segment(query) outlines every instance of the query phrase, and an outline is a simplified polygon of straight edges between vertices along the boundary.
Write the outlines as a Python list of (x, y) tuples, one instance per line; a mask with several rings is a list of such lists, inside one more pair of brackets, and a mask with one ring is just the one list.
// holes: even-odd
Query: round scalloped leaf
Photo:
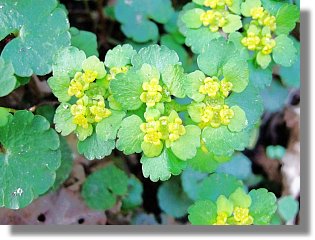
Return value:
[[(185, 126), (186, 131), (185, 135), (182, 136), (176, 141), (172, 144), (171, 148), (173, 152), (179, 159), (184, 160), (190, 159), (194, 157), (195, 156), (197, 152), (197, 148), (200, 147), (200, 137), (201, 131), (199, 127), (194, 125), (187, 125), (189, 126)], [(189, 146), (189, 148), (186, 147)]]
[(107, 210), (113, 207), (117, 200), (118, 196), (122, 196), (126, 194), (128, 189), (128, 176), (121, 170), (112, 164), (110, 164), (104, 168), (97, 171), (88, 176), (88, 177), (84, 183), (82, 189), (81, 194), (85, 202), (89, 208), (97, 210)]
[(143, 187), (141, 181), (138, 179), (133, 175), (132, 174), (128, 181), (128, 193), (123, 197), (122, 202), (122, 210), (127, 211), (132, 210), (142, 205), (143, 199), (142, 200)]
[(165, 69), (167, 66), (172, 65), (179, 64), (179, 58), (176, 52), (172, 50), (171, 50), (165, 46), (160, 46), (155, 44), (147, 47), (143, 48), (135, 55), (133, 57), (131, 61), (133, 66), (137, 69), (140, 69), (145, 63), (155, 67), (162, 73)]
[(231, 109), (234, 113), (234, 117), (231, 120), (228, 126), (229, 130), (233, 132), (239, 132), (241, 131), (247, 127), (248, 123), (247, 119), (246, 114), (243, 109), (242, 109), (238, 106), (232, 106)]
[(106, 72), (104, 63), (101, 61), (100, 61), (98, 57), (94, 56), (91, 56), (87, 58), (82, 62), (82, 68), (84, 71), (91, 70), (97, 72), (96, 80), (97, 79), (101, 79), (105, 77), (106, 76)]
[(79, 49), (84, 51), (87, 57), (94, 55), (98, 57), (99, 55), (97, 48), (98, 48), (97, 42), (97, 38), (95, 34), (91, 32), (77, 29), (78, 28), (72, 27), (70, 28), (71, 40), (71, 45), (78, 48)]
[(162, 80), (164, 84), (165, 84), (172, 95), (179, 98), (184, 98), (185, 96), (184, 81), (185, 77), (184, 70), (182, 66), (177, 64), (178, 65), (169, 65), (162, 74)]
[(13, 65), (16, 74), (20, 76), (31, 76), (32, 74), (43, 75), (51, 72), (52, 59), (54, 54), (61, 48), (70, 45), (69, 23), (65, 11), (58, 7), (58, 2), (55, 0), (48, 0), (44, 2), (41, 0), (6, 0), (1, 2), (0, 17), (0, 41), (12, 32), (16, 37), (5, 46), (2, 52), (2, 57), (6, 60), (11, 61)]
[(149, 158), (144, 155), (142, 157), (140, 161), (142, 165), (142, 169), (144, 177), (148, 178), (149, 177), (151, 181), (155, 182), (160, 181), (158, 180), (164, 181), (168, 180), (171, 176), (172, 175), (179, 175), (186, 166), (186, 162), (179, 159), (173, 154), (171, 150), (165, 148), (159, 156), (153, 158)]
[(186, 75), (184, 79), (184, 81), (185, 91), (188, 97), (196, 101), (197, 102), (201, 102), (205, 97), (206, 96), (200, 93), (199, 94), (199, 89), (202, 84), (202, 82), (205, 78), (206, 77), (202, 71), (197, 70), (193, 72)]
[(78, 151), (81, 155), (82, 154), (89, 160), (99, 159), (100, 160), (104, 158), (105, 156), (109, 156), (114, 148), (115, 148), (115, 140), (113, 139), (104, 140), (104, 139), (100, 137), (95, 133), (94, 133), (83, 141), (79, 141), (77, 145)]
[(155, 22), (150, 20), (153, 20), (159, 23), (165, 23), (171, 18), (174, 11), (170, 0), (133, 0), (129, 1), (122, 0), (118, 0), (115, 6), (115, 16), (121, 24), (121, 28), (124, 34), (136, 42), (146, 42), (150, 40), (157, 40), (159, 33), (158, 28)]
[(223, 26), (222, 30), (226, 33), (230, 33), (235, 32), (241, 28), (242, 28), (242, 24), (241, 17), (237, 15), (232, 14), (228, 14), (226, 18), (227, 22), (227, 24)]
[(293, 220), (296, 216), (299, 210), (299, 203), (291, 196), (283, 196), (285, 197), (281, 197), (278, 201), (278, 212), (282, 219), (286, 221), (287, 222)]
[(52, 90), (53, 94), (57, 97), (59, 102), (66, 102), (70, 100), (71, 98), (68, 93), (68, 89), (70, 84), (70, 80), (69, 76), (65, 75), (62, 76), (60, 75), (56, 76), (53, 76), (49, 78), (47, 82), (49, 86)]
[(274, 61), (278, 64), (288, 67), (292, 66), (296, 60), (297, 56), (297, 50), (294, 45), (294, 43), (288, 36), (284, 35), (280, 35), (274, 40), (276, 41), (276, 45), (274, 49), (273, 50), (273, 54), (272, 54)]
[(68, 135), (75, 130), (76, 130), (77, 126), (77, 125), (73, 123), (73, 116), (70, 111), (70, 109), (71, 105), (67, 103), (61, 103), (56, 110), (56, 112), (54, 118), (55, 127), (56, 131), (60, 133), (62, 136), (66, 136)]
[(242, 0), (233, 0), (232, 3), (232, 5), (227, 7), (229, 8), (229, 10), (234, 13), (238, 15), (242, 14), (241, 13), (241, 3), (244, 1)]
[(178, 218), (185, 216), (187, 212), (188, 207), (192, 204), (192, 201), (191, 201), (183, 190), (180, 184), (180, 181), (177, 179), (172, 178), (172, 179), (166, 182), (165, 182), (159, 187), (157, 195), (159, 205), (160, 209), (169, 215)]
[(270, 86), (272, 79), (272, 68), (270, 67), (265, 68), (267, 69), (262, 69), (256, 65), (253, 61), (249, 61), (249, 71), (250, 77), (249, 75), (250, 80), (255, 87), (259, 89), (264, 89), (265, 87)]
[(290, 4), (284, 4), (278, 11), (276, 17), (276, 28), (275, 33), (278, 35), (283, 34), (287, 35), (295, 28), (297, 20), (298, 22), (300, 18), (300, 10), (296, 5)]
[(12, 116), (10, 116), (6, 125), (0, 127), (0, 141), (1, 145), (0, 158), (0, 207), (4, 207), (14, 209), (24, 208), (40, 195), (46, 192), (54, 183), (56, 175), (56, 171), (60, 165), (61, 154), (59, 148), (60, 143), (58, 136), (54, 130), (50, 128), (49, 122), (43, 116), (34, 116), (31, 112), (25, 111), (18, 111)]
[(108, 68), (117, 67), (121, 67), (132, 64), (131, 63), (131, 58), (137, 53), (130, 44), (126, 44), (122, 45), (119, 45), (112, 49), (107, 52), (105, 58), (105, 64)]
[(143, 103), (140, 99), (140, 96), (143, 91), (142, 86), (144, 80), (142, 75), (137, 71), (136, 71), (132, 69), (127, 72), (128, 73), (122, 74), (118, 74), (110, 83), (110, 87), (112, 94), (114, 98), (121, 106), (124, 110), (135, 110), (140, 108)]
[(238, 188), (229, 196), (229, 200), (233, 203), (234, 206), (236, 206), (244, 208), (249, 208), (251, 204), (251, 197), (245, 192), (243, 188)]
[(197, 171), (192, 169), (193, 168), (187, 167), (183, 172), (181, 175), (181, 179), (183, 190), (185, 191), (189, 198), (195, 201), (197, 200), (198, 196), (198, 190), (201, 183), (203, 179), (205, 179), (208, 175), (208, 174)]
[(256, 56), (256, 61), (259, 66), (263, 69), (266, 69), (270, 64), (272, 60), (271, 56), (270, 55), (266, 55), (261, 52), (258, 52)]
[(63, 48), (58, 51), (54, 56), (53, 59), (53, 63), (52, 67), (54, 76), (67, 76), (72, 77), (74, 76), (76, 72), (80, 72), (82, 69), (82, 64), (86, 57), (85, 53), (75, 47), (70, 46), (70, 47)]
[(134, 153), (138, 153), (142, 152), (141, 144), (143, 141), (144, 135), (145, 134), (141, 131), (140, 126), (143, 122), (139, 116), (135, 115), (131, 115), (123, 120), (121, 123), (121, 127), (119, 130), (117, 135), (118, 139), (116, 145), (117, 149), (124, 152), (126, 155)]
[(189, 213), (188, 218), (191, 224), (194, 225), (211, 225), (215, 223), (216, 221), (217, 213), (217, 209), (216, 204), (209, 200), (205, 200), (201, 201), (198, 201), (193, 205), (189, 207), (188, 212)]
[(272, 216), (275, 212), (277, 208), (276, 201), (277, 200), (274, 194), (270, 192), (269, 192), (265, 189), (262, 188), (258, 189), (254, 189), (249, 192), (249, 196), (251, 197), (252, 201), (252, 203), (249, 210), (250, 210), (250, 214), (254, 219), (254, 224), (257, 225), (266, 225), (270, 223)]
[(199, 186), (198, 191), (198, 199), (201, 200), (209, 200), (216, 201), (219, 196), (223, 195), (228, 198), (236, 189), (240, 188), (244, 187), (243, 186), (242, 182), (235, 177), (231, 175), (222, 173), (214, 173), (208, 177), (203, 180)]
[(199, 28), (202, 26), (202, 22), (199, 16), (205, 12), (203, 9), (198, 8), (194, 8), (187, 11), (182, 15), (181, 20), (183, 21), (187, 28), (191, 28), (194, 29)]
[(2, 97), (7, 95), (14, 90), (17, 83), (17, 80), (15, 76), (14, 75), (14, 70), (13, 66), (11, 62), (5, 61), (0, 55), (0, 74), (1, 72), (0, 79), (0, 87), (1, 85), (0, 92), (0, 97)]
[(97, 136), (105, 141), (109, 140), (110, 139), (116, 139), (117, 132), (123, 119), (126, 114), (124, 112), (120, 111), (116, 111), (112, 110), (111, 112), (112, 112), (110, 116), (109, 117), (104, 119), (96, 125), (96, 132)]
[(202, 27), (198, 29), (187, 29), (186, 36), (185, 44), (190, 47), (191, 47), (191, 49), (194, 53), (199, 54), (203, 52), (211, 43), (212, 40), (216, 39), (221, 38), (221, 37), (220, 33), (211, 31), (207, 28), (206, 27)]

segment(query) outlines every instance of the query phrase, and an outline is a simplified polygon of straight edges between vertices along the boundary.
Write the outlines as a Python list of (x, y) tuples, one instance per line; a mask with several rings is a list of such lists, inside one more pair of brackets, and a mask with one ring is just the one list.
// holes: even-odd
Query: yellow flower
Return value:
[(228, 108), (230, 107), (226, 105), (222, 105), (224, 106), (220, 109), (220, 116), (221, 124), (226, 125), (228, 125), (229, 124), (231, 119), (234, 117), (234, 113), (232, 109)]
[(97, 76), (97, 72), (95, 71), (90, 70), (86, 70), (83, 74), (82, 77), (84, 81), (84, 82), (88, 83), (92, 83), (96, 78)]
[(223, 8), (225, 5), (232, 6), (233, 2), (233, 0), (205, 0), (204, 2), (204, 6), (211, 7), (212, 9), (220, 7), (221, 8)]
[(249, 215), (249, 209), (247, 208), (235, 207), (233, 213), (234, 220), (236, 221), (237, 225), (249, 225), (253, 224), (253, 217)]
[(170, 142), (174, 142), (180, 138), (180, 136), (184, 135), (186, 132), (185, 128), (182, 124), (182, 120), (178, 117), (176, 118), (175, 118), (174, 122), (172, 122), (168, 124), (169, 138)]
[(223, 12), (216, 10), (208, 10), (200, 15), (200, 19), (202, 22), (204, 26), (209, 26), (209, 28), (212, 32), (216, 32), (226, 24), (227, 22)]
[(87, 119), (84, 115), (78, 114), (80, 115), (75, 115), (73, 119), (73, 123), (86, 129), (88, 128), (89, 124)]
[(126, 66), (122, 66), (124, 67), (112, 67), (109, 72), (111, 73), (107, 75), (107, 80), (111, 80), (115, 78), (117, 74), (122, 73), (126, 73), (128, 71), (128, 67)]
[(227, 125), (231, 122), (230, 121), (234, 116), (234, 112), (226, 105), (216, 105), (212, 106), (205, 106), (203, 110), (202, 109), (201, 119), (201, 123), (198, 125), (202, 128), (203, 128), (210, 125), (211, 127), (216, 128), (220, 127), (222, 125)]
[(264, 8), (262, 7), (255, 7), (257, 8), (253, 8), (250, 10), (250, 14), (253, 19), (259, 19), (263, 17), (264, 15)]
[(273, 39), (272, 38), (271, 34), (266, 34), (263, 38), (262, 36), (261, 42), (262, 48), (261, 52), (265, 55), (271, 54), (273, 49), (276, 45), (276, 41)]
[(227, 222), (228, 217), (227, 213), (223, 212), (221, 212), (217, 214), (216, 221), (213, 225), (228, 225)]
[(218, 79), (216, 77), (210, 78), (212, 77), (208, 77), (204, 79), (203, 83), (204, 84), (199, 87), (199, 92), (202, 94), (206, 94), (210, 97), (215, 97), (217, 94), (220, 88), (220, 85)]
[(162, 88), (159, 84), (159, 80), (155, 78), (154, 78), (149, 82), (144, 82), (142, 86), (143, 91), (144, 91), (140, 96), (140, 100), (145, 103), (148, 107), (152, 107), (162, 99), (162, 93), (161, 95), (162, 89)]
[(242, 44), (250, 50), (254, 51), (255, 50), (259, 47), (260, 41), (260, 40), (259, 36), (252, 32), (248, 32), (247, 35), (247, 37), (244, 37), (241, 41)]
[(262, 7), (259, 7), (251, 9), (250, 13), (253, 19), (257, 20), (258, 22), (261, 26), (265, 26), (269, 27), (271, 31), (275, 31), (276, 29), (276, 20), (275, 16), (273, 16), (267, 11)]
[(224, 79), (222, 81), (221, 79), (220, 86), (220, 93), (225, 97), (227, 97), (232, 89), (233, 85), (232, 83)]
[(141, 131), (145, 133), (144, 140), (145, 142), (154, 144), (155, 145), (159, 145), (161, 144), (162, 134), (159, 130), (160, 130), (160, 121), (156, 121), (153, 117), (150, 117), (145, 120), (147, 121), (146, 123), (142, 123), (140, 126)]

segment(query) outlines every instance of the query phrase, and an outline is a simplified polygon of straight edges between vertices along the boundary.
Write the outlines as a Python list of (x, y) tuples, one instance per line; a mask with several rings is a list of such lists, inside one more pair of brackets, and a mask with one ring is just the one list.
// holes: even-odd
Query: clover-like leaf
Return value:
[(131, 58), (137, 53), (130, 44), (126, 44), (122, 45), (119, 45), (112, 49), (107, 52), (105, 58), (105, 64), (108, 68), (117, 67), (121, 67), (132, 64), (131, 63)]
[[(197, 149), (200, 145), (200, 136), (201, 132), (200, 128), (194, 125), (189, 125), (185, 127), (186, 131), (185, 135), (182, 136), (176, 141), (172, 144), (171, 148), (173, 152), (179, 159), (184, 160), (190, 159), (194, 157), (197, 153)], [(188, 144), (191, 147), (187, 148)]]
[(112, 164), (110, 164), (104, 168), (100, 169), (88, 176), (88, 177), (84, 183), (82, 189), (81, 194), (85, 202), (89, 208), (97, 210), (106, 210), (111, 208), (115, 205), (118, 196), (122, 196), (126, 194), (128, 189), (128, 176), (121, 170)]
[(217, 209), (216, 204), (209, 200), (205, 200), (201, 201), (198, 201), (193, 205), (189, 207), (188, 211), (189, 215), (188, 218), (192, 225), (211, 225), (216, 222), (217, 213)]
[(15, 73), (20, 76), (31, 76), (32, 74), (43, 75), (51, 72), (52, 59), (54, 54), (61, 48), (70, 45), (69, 23), (65, 11), (59, 7), (57, 0), (48, 0), (44, 2), (41, 0), (5, 0), (1, 2), (0, 17), (0, 40), (12, 33), (16, 37), (8, 43), (4, 48), (1, 54), (6, 61), (11, 61), (13, 65)]
[(284, 4), (278, 11), (276, 17), (276, 25), (277, 27), (275, 33), (278, 35), (283, 34), (288, 35), (295, 27), (296, 23), (300, 18), (300, 10), (296, 5), (290, 4)]
[(67, 103), (61, 103), (56, 110), (56, 112), (54, 118), (55, 128), (57, 132), (61, 133), (62, 136), (67, 136), (77, 128), (77, 125), (73, 123), (73, 116), (70, 111), (70, 109), (71, 105)]
[(210, 177), (205, 178), (199, 186), (198, 193), (198, 199), (201, 200), (209, 200), (216, 201), (217, 199), (220, 195), (224, 195), (225, 197), (229, 197), (237, 188), (241, 188), (243, 187), (242, 182), (235, 177), (231, 175), (220, 173), (215, 173), (209, 176)]
[(149, 177), (151, 181), (156, 182), (159, 180), (164, 181), (168, 180), (171, 176), (172, 175), (179, 175), (181, 172), (186, 166), (186, 162), (179, 159), (174, 155), (170, 149), (165, 148), (159, 156), (153, 158), (149, 158), (144, 155), (142, 157), (140, 161), (142, 165), (142, 169), (144, 177), (148, 178)]
[(155, 44), (141, 49), (138, 53), (139, 54), (134, 55), (132, 59), (132, 64), (136, 69), (140, 69), (144, 63), (151, 65), (155, 67), (160, 71), (158, 72), (162, 72), (170, 65), (180, 64), (179, 63), (179, 58), (176, 52), (172, 50), (171, 50), (165, 46), (160, 46)]
[(87, 57), (95, 55), (96, 56), (100, 55), (99, 54), (97, 48), (98, 48), (97, 43), (97, 38), (95, 34), (91, 32), (77, 29), (78, 28), (72, 27), (70, 28), (71, 40), (71, 45), (78, 48), (79, 49), (84, 51)]
[(0, 152), (0, 206), (13, 209), (17, 209), (25, 207), (40, 195), (46, 192), (54, 183), (56, 175), (56, 171), (60, 165), (61, 154), (59, 147), (60, 144), (58, 136), (54, 130), (50, 128), (49, 122), (43, 116), (35, 116), (30, 112), (24, 111), (18, 111), (12, 116), (10, 116), (6, 125), (0, 127), (0, 141), (1, 145)]
[(166, 23), (171, 17), (174, 11), (170, 0), (134, 0), (128, 1), (122, 0), (118, 0), (115, 6), (115, 16), (121, 24), (121, 28), (124, 34), (136, 42), (146, 42), (150, 40), (157, 40), (159, 33), (158, 28), (155, 22), (150, 20), (153, 20), (159, 23)]
[(274, 194), (266, 190), (261, 188), (262, 189), (252, 190), (249, 193), (250, 198), (251, 196), (252, 203), (249, 210), (250, 210), (250, 214), (254, 219), (254, 224), (257, 225), (264, 225), (268, 224), (271, 220), (272, 215), (274, 214), (277, 208), (276, 202), (276, 198)]
[(117, 133), (118, 139), (116, 145), (117, 149), (124, 152), (126, 154), (138, 153), (142, 152), (141, 145), (142, 141), (143, 143), (144, 133), (141, 131), (140, 126), (142, 122), (141, 118), (136, 115), (131, 115), (123, 120), (121, 124), (121, 128), (119, 129), (118, 134)]
[(110, 155), (112, 151), (115, 147), (115, 141), (114, 139), (110, 139), (106, 140), (94, 133), (95, 134), (93, 134), (82, 141), (79, 141), (77, 145), (79, 153), (84, 155), (88, 160), (101, 159), (105, 157)]
[(186, 193), (183, 190), (180, 185), (180, 181), (177, 179), (172, 178), (171, 180), (165, 182), (159, 187), (157, 196), (159, 205), (162, 210), (169, 215), (174, 217), (177, 218), (185, 216), (187, 212), (188, 207), (192, 204), (191, 200), (187, 197)]
[(133, 175), (129, 178), (128, 183), (128, 193), (123, 197), (122, 202), (122, 210), (126, 211), (135, 209), (137, 207), (141, 206), (141, 205), (143, 201), (142, 196), (143, 190), (142, 182)]
[(1, 85), (0, 92), (0, 97), (6, 96), (7, 95), (14, 90), (15, 87), (17, 83), (17, 80), (15, 76), (14, 75), (14, 71), (13, 66), (11, 62), (5, 61), (0, 55), (0, 74), (1, 72), (0, 79), (0, 87)]
[(281, 197), (278, 201), (278, 209), (277, 211), (281, 217), (281, 218), (287, 222), (293, 220), (297, 214), (299, 210), (299, 203), (291, 196), (283, 196), (285, 197)]
[(273, 48), (273, 53), (272, 55), (275, 62), (286, 67), (289, 67), (293, 65), (296, 60), (297, 56), (297, 50), (294, 45), (294, 42), (287, 36), (282, 34), (277, 37), (276, 36), (275, 42), (276, 40), (276, 45), (274, 49)]
[(162, 74), (162, 80), (164, 84), (165, 84), (172, 95), (176, 97), (181, 98), (185, 97), (184, 80), (185, 76), (183, 67), (180, 65), (169, 65)]

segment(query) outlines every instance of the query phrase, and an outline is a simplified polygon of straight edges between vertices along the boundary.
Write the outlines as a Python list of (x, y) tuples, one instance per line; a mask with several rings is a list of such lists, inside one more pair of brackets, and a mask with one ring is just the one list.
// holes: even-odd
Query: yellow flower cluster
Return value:
[(141, 131), (145, 133), (144, 140), (145, 142), (150, 143), (156, 145), (161, 145), (163, 139), (165, 142), (167, 147), (171, 146), (172, 143), (176, 141), (183, 135), (186, 133), (185, 127), (183, 125), (182, 120), (178, 117), (176, 117), (172, 119), (167, 116), (163, 116), (156, 120), (153, 117), (149, 117), (145, 120), (147, 121), (146, 123), (142, 123), (140, 126)]
[(226, 105), (208, 105), (210, 106), (206, 106), (202, 109), (201, 116), (201, 120), (200, 127), (202, 128), (209, 125), (214, 128), (218, 128), (222, 125), (228, 125), (233, 117), (234, 117), (234, 113), (232, 109), (228, 108), (230, 107)]
[(161, 101), (162, 97), (162, 88), (159, 84), (159, 80), (155, 78), (153, 78), (148, 82), (144, 82), (142, 86), (143, 92), (140, 96), (140, 100), (145, 103), (148, 107), (152, 107), (157, 103)]
[(126, 73), (128, 70), (128, 66), (124, 66), (122, 67), (113, 67), (109, 70), (109, 74), (106, 77), (107, 80), (111, 80), (115, 78), (117, 74), (122, 73)]
[(71, 96), (75, 96), (78, 98), (84, 97), (83, 96), (85, 91), (89, 89), (89, 85), (95, 80), (97, 76), (97, 72), (89, 70), (87, 70), (83, 73), (81, 72), (77, 72), (74, 77), (70, 82), (70, 85), (68, 89), (68, 95)]
[(221, 212), (217, 214), (216, 223), (213, 224), (215, 225), (229, 225), (228, 222), (230, 222), (236, 225), (252, 225), (254, 220), (252, 216), (249, 215), (249, 209), (247, 208), (235, 207), (232, 214), (233, 216), (231, 217), (230, 218), (226, 212)]
[(205, 0), (204, 2), (204, 6), (209, 7), (213, 8), (211, 9), (220, 8), (224, 8), (226, 5), (230, 7), (231, 5), (232, 7), (233, 1), (234, 0)]
[(73, 123), (79, 126), (84, 128), (88, 128), (90, 124), (99, 122), (105, 118), (109, 117), (111, 115), (111, 111), (105, 107), (105, 102), (103, 97), (101, 96), (97, 96), (90, 99), (88, 96), (84, 95), (83, 97), (77, 100), (76, 104), (72, 105), (70, 109), (71, 113), (74, 117), (73, 119)]
[(224, 27), (227, 23), (227, 19), (226, 18), (227, 12), (224, 10), (206, 10), (208, 11), (204, 12), (200, 15), (200, 19), (204, 26), (209, 26), (209, 29), (213, 32), (217, 32), (219, 29), (220, 28)]
[(231, 82), (229, 82), (224, 79), (221, 81), (216, 77), (207, 77), (203, 80), (203, 84), (199, 87), (199, 92), (202, 94), (207, 95), (212, 98), (214, 98), (218, 96), (218, 95), (222, 95), (223, 97), (227, 97), (232, 89), (233, 86)]
[(250, 14), (253, 19), (258, 21), (258, 22), (261, 26), (265, 26), (269, 27), (271, 31), (275, 31), (276, 29), (276, 20), (275, 16), (273, 16), (267, 11), (262, 7), (257, 7), (252, 9), (251, 8)]
[(276, 45), (276, 43), (274, 39), (272, 38), (271, 34), (265, 34), (264, 36), (258, 37), (260, 36), (252, 32), (248, 32), (247, 35), (247, 37), (244, 37), (241, 42), (242, 42), (242, 44), (250, 50), (255, 51), (255, 50), (260, 51), (261, 51), (262, 54), (266, 55), (271, 54), (273, 49)]

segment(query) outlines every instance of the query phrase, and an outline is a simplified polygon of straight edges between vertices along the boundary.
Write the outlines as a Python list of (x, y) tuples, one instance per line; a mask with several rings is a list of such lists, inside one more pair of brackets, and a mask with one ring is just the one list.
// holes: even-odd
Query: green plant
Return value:
[[(258, 225), (293, 220), (299, 206), (294, 199), (282, 198), (278, 203), (274, 194), (263, 188), (247, 190), (256, 186), (260, 177), (252, 172), (252, 161), (240, 152), (255, 145), (263, 111), (275, 112), (282, 108), (288, 93), (287, 87), (299, 87), (299, 78), (292, 78), (292, 73), (299, 71), (299, 42), (290, 34), (299, 20), (300, 12), (297, 6), (289, 1), (257, 0), (194, 0), (186, 5), (179, 11), (175, 11), (170, 1), (118, 0), (114, 8), (114, 17), (120, 22), (122, 31), (129, 39), (129, 43), (120, 44), (107, 51), (103, 60), (97, 49), (97, 40), (95, 34), (69, 26), (66, 9), (56, 1), (27, 0), (15, 1), (4, 0), (0, 4), (0, 40), (5, 42), (0, 58), (0, 97), (6, 96), (38, 75), (44, 77), (59, 103), (57, 108), (47, 105), (37, 107), (35, 116), (31, 111), (14, 109), (9, 106), (0, 108), (0, 207), (16, 209), (25, 207), (38, 197), (48, 192), (57, 190), (69, 176), (73, 165), (71, 151), (64, 137), (75, 133), (77, 140), (77, 151), (89, 160), (101, 160), (119, 150), (125, 155), (138, 154), (143, 176), (153, 182), (164, 181), (159, 188), (157, 196), (160, 208), (169, 215), (178, 218), (188, 215), (191, 224), (214, 225)], [(131, 212), (142, 204), (143, 187), (139, 177), (123, 171), (125, 165), (113, 162), (91, 173), (83, 184), (81, 194), (87, 206), (96, 210), (109, 210), (121, 201), (122, 212)], [(281, 158), (285, 149), (273, 149), (269, 146), (267, 153), (274, 158)], [(156, 22), (163, 25), (164, 33), (160, 35)], [(276, 81), (273, 75), (277, 75), (283, 83)]]

